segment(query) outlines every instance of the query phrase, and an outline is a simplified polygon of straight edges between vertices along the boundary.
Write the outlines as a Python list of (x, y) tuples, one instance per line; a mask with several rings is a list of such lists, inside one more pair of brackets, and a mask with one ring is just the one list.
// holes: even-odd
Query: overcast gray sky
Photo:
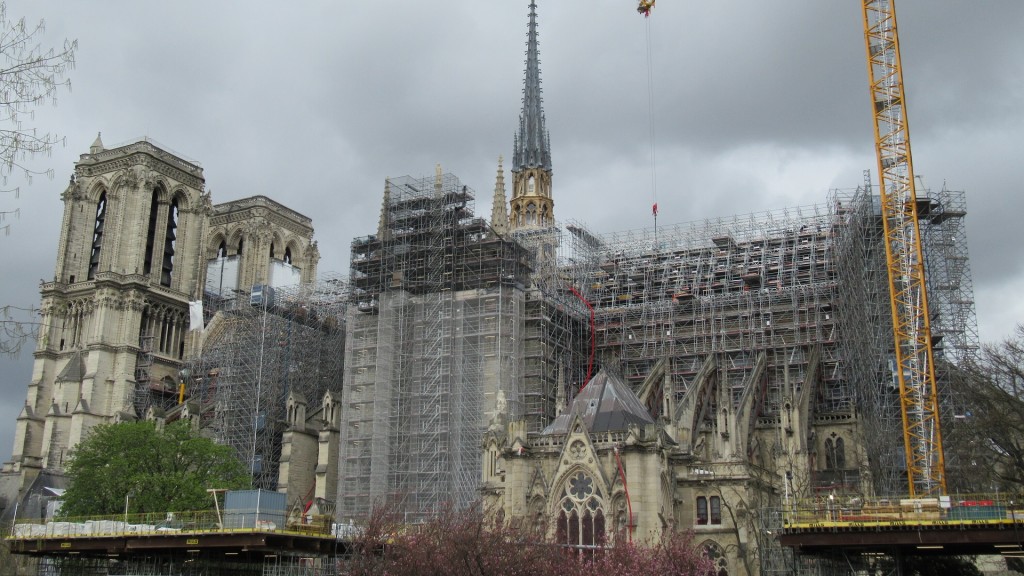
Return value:
[[(59, 198), (76, 161), (100, 131), (107, 146), (147, 136), (180, 155), (201, 162), (215, 203), (263, 193), (313, 218), (322, 257), (320, 271), (346, 272), (350, 239), (373, 232), (386, 176), (430, 176), (437, 162), (477, 192), (477, 211), (488, 215), (498, 155), (510, 156), (520, 106), (528, 0), (244, 1), (177, 0), (173, 2), (7, 0), (8, 15), (47, 22), (47, 41), (80, 40), (72, 91), (36, 114), (36, 126), (66, 135), (68, 146), (33, 164), (56, 170), (55, 180), (36, 179), (17, 199), (0, 195), (0, 210), (21, 209), (7, 236), (0, 236), (0, 304), (38, 305), (38, 280), (53, 277), (62, 206)], [(538, 0), (542, 84), (554, 166), (555, 216), (584, 221), (599, 233), (648, 226), (652, 201), (647, 44), (650, 33), (659, 223), (674, 223), (824, 202), (830, 188), (855, 188), (875, 165), (860, 5), (856, 0), (791, 0), (659, 1), (649, 22), (635, 12), (634, 0)], [(1020, 139), (1024, 129), (1024, 1), (898, 0), (898, 13), (915, 169), (928, 186), (968, 191), (969, 235), (981, 340), (1001, 340), (1024, 315), (1024, 261), (1018, 251), (1024, 203)], [(31, 350), (15, 361), (0, 359), (0, 459), (9, 459), (14, 426), (31, 374)]]

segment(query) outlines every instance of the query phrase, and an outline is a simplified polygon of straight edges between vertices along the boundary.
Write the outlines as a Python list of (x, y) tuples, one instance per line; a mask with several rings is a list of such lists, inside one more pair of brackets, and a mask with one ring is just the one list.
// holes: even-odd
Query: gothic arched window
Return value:
[(286, 247), (284, 255), (284, 263), (290, 265), (292, 262), (292, 256), (291, 252), (290, 247)]
[(179, 212), (178, 199), (172, 201), (168, 214), (165, 238), (161, 276), (161, 285), (171, 287), (171, 276), (173, 271), (176, 239), (176, 231)]
[(845, 469), (846, 465), (845, 458), (845, 443), (843, 438), (833, 433), (831, 438), (825, 439), (825, 468), (829, 470), (838, 469)]
[(95, 275), (98, 270), (102, 240), (106, 215), (107, 201), (106, 192), (102, 192), (97, 203), (95, 217), (94, 232), (92, 242), (87, 279), (94, 279)]
[(153, 189), (151, 196), (149, 219), (146, 240), (143, 269), (143, 274), (148, 275), (152, 269), (153, 256), (158, 218), (159, 200), (159, 190)]
[(526, 225), (533, 225), (536, 223), (537, 213), (537, 208), (535, 204), (531, 202), (527, 205), (526, 210)]
[(715, 576), (728, 576), (728, 560), (722, 547), (717, 543), (712, 541), (708, 541), (703, 546), (705, 553), (712, 562), (714, 566), (712, 574)]
[(217, 258), (226, 258), (227, 254), (226, 242), (222, 240), (219, 245), (217, 251)]
[(600, 489), (595, 486), (593, 478), (581, 471), (571, 476), (565, 484), (559, 506), (559, 512), (556, 521), (556, 537), (558, 544), (576, 547), (604, 546), (605, 541), (605, 523), (604, 504)]

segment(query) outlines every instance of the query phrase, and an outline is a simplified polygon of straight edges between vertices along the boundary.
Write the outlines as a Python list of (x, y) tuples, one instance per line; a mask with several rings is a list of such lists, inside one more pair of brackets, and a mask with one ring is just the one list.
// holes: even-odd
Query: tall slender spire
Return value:
[(503, 165), (502, 167), (503, 158), (499, 155), (495, 187), (492, 204), (491, 223), (491, 227), (498, 235), (504, 235), (508, 229), (508, 217), (506, 207), (506, 199), (504, 178)]
[(390, 232), (391, 228), (390, 217), (390, 180), (386, 178), (382, 204), (378, 228), (377, 237), (382, 241), (390, 239)]
[(518, 134), (516, 138), (512, 165), (515, 172), (528, 168), (552, 169), (548, 135), (545, 125), (545, 120), (542, 103), (542, 93), (540, 77), (536, 8), (536, 2), (531, 0), (527, 39), (526, 62), (523, 96), (523, 104)]
[(540, 75), (536, 7), (536, 0), (530, 0), (525, 73), (522, 110), (519, 121), (519, 129), (515, 136), (511, 171), (513, 175), (513, 188), (509, 214), (509, 227), (512, 231), (523, 228), (545, 228), (554, 224), (553, 201), (551, 190), (552, 171), (549, 136), (545, 126)]

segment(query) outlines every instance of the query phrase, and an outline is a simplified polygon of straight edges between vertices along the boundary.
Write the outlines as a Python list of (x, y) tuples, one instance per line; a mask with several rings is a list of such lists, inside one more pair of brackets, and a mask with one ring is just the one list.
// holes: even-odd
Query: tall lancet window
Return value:
[(143, 274), (147, 275), (151, 273), (154, 254), (155, 238), (156, 238), (158, 217), (159, 201), (159, 191), (155, 189), (152, 193), (149, 217), (147, 236), (144, 259)]
[(106, 192), (102, 192), (97, 203), (94, 228), (87, 278), (90, 280), (94, 279), (99, 266), (107, 204)]
[(536, 188), (535, 177), (531, 175), (528, 180), (527, 185), (527, 195), (531, 196), (535, 195)]
[(178, 200), (176, 199), (172, 201), (168, 215), (164, 246), (162, 267), (161, 274), (161, 285), (170, 287), (174, 263), (177, 221), (179, 215)]
[(826, 451), (825, 463), (826, 469), (845, 469), (846, 465), (845, 458), (845, 446), (844, 439), (832, 432), (832, 438), (825, 439), (825, 453)]
[(600, 489), (594, 485), (594, 480), (584, 472), (577, 472), (565, 485), (559, 507), (558, 515), (555, 520), (556, 526), (556, 539), (558, 544), (574, 547), (602, 546), (605, 542), (605, 522), (603, 498)]
[(526, 225), (533, 225), (536, 223), (537, 213), (537, 209), (535, 203), (529, 203), (526, 208)]
[(292, 256), (291, 252), (290, 247), (286, 247), (284, 257), (284, 263), (289, 265), (292, 264)]
[(218, 259), (227, 257), (227, 251), (226, 242), (222, 240), (219, 245), (217, 251), (217, 257)]

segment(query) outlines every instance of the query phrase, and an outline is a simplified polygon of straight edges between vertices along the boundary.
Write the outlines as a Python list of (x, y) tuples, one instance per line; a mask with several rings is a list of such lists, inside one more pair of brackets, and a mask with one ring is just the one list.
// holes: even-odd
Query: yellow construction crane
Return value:
[[(939, 495), (945, 493), (945, 475), (930, 324), (913, 167), (904, 93), (894, 0), (862, 0), (870, 91), (872, 101), (891, 308), (909, 490), (911, 496)], [(655, 0), (639, 0), (638, 12), (648, 17)]]
[(894, 0), (863, 0), (864, 27), (877, 156), (896, 361), (900, 394), (909, 492), (911, 496), (932, 496), (945, 493), (945, 475), (931, 334), (914, 176), (899, 48)]

